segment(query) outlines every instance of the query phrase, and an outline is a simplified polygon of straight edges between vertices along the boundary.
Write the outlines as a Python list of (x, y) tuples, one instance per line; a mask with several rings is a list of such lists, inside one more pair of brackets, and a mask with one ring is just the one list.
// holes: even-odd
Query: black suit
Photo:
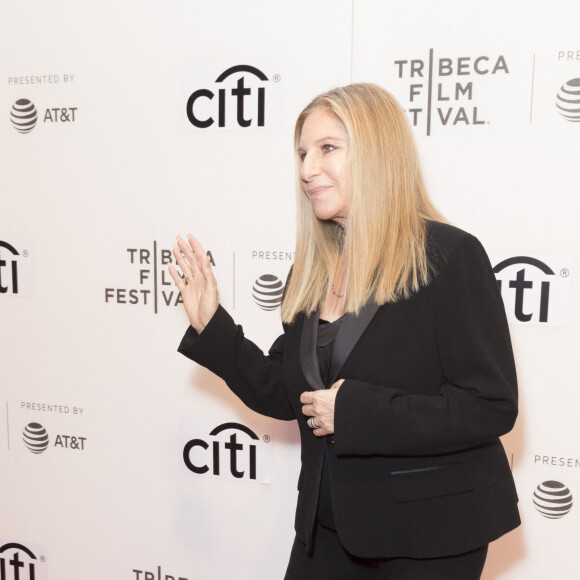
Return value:
[(319, 315), (301, 316), (276, 340), (267, 357), (248, 339), (221, 306), (200, 336), (190, 327), (178, 350), (219, 375), (246, 405), (259, 413), (279, 419), (298, 419), (302, 444), (302, 460), (295, 528), (299, 539), (311, 548), (324, 449), (334, 445), (330, 483), (333, 513), (341, 542), (350, 553), (362, 557), (398, 557), (427, 558), (462, 553), (484, 545), (519, 525), (516, 490), (499, 436), (511, 430), (517, 414), (517, 384), (511, 345), (503, 305), (491, 267), (481, 244), (472, 236), (451, 226), (430, 222), (428, 229), (428, 256), (436, 271), (433, 281), (409, 299), (381, 306), (367, 305), (358, 317), (347, 316), (334, 343), (331, 376), (345, 379), (336, 398), (334, 437), (315, 438), (306, 422), (299, 399), (301, 392), (323, 387), (316, 360), (316, 334)]

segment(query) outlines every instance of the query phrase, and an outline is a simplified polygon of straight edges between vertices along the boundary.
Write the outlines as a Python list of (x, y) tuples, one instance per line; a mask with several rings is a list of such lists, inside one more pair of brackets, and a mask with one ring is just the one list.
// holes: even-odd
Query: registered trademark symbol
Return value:
[(273, 75), (273, 81), (277, 83), (280, 82), (281, 78), (281, 75), (277, 73)]
[(46, 557), (43, 555), (40, 556), (40, 561), (42, 562), (46, 562)]
[(563, 277), (568, 277), (570, 272), (568, 268), (564, 268), (560, 270), (560, 275)]
[(271, 439), (272, 438), (268, 435), (264, 435), (263, 438), (264, 442), (269, 443)]
[(24, 250), (23, 252), (23, 256), (26, 257), (30, 256), (29, 255), (29, 251), (28, 250)]

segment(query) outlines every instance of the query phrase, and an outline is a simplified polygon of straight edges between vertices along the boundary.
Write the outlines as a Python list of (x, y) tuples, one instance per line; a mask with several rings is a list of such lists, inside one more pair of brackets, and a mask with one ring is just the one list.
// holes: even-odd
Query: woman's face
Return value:
[(302, 161), (300, 172), (300, 182), (303, 190), (310, 200), (315, 215), (322, 220), (332, 220), (345, 226), (348, 202), (351, 192), (351, 181), (348, 163), (348, 136), (342, 123), (331, 113), (325, 109), (320, 108), (314, 110), (305, 120), (301, 134), (298, 152)]

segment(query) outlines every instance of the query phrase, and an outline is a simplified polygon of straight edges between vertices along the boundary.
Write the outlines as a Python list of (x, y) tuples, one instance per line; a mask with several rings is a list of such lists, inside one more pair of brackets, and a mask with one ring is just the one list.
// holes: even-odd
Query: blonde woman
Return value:
[(402, 108), (390, 94), (376, 85), (362, 84), (338, 88), (315, 98), (300, 115), (294, 129), (299, 181), (296, 258), (282, 305), (283, 332), (265, 357), (219, 304), (217, 285), (202, 247), (195, 238), (179, 239), (174, 254), (185, 278), (171, 268), (191, 324), (179, 347), (181, 353), (218, 374), (249, 408), (276, 419), (297, 420), (301, 432), (302, 460), (296, 516), (296, 536), (286, 575), (287, 580), (324, 579), (476, 580), (481, 576), (489, 542), (519, 525), (516, 490), (499, 436), (511, 430), (517, 414), (517, 383), (510, 338), (500, 294), (485, 251), (475, 237), (446, 223), (426, 195), (411, 131)]

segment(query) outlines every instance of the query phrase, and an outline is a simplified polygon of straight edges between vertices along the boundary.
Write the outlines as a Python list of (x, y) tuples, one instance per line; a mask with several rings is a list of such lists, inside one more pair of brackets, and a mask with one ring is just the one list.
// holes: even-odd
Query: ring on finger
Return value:
[(187, 276), (184, 278), (185, 284), (188, 284), (189, 280), (190, 282), (194, 277), (192, 274), (191, 276)]
[(316, 429), (319, 428), (316, 424), (314, 420), (314, 417), (311, 417), (309, 421), (310, 426), (312, 429)]

